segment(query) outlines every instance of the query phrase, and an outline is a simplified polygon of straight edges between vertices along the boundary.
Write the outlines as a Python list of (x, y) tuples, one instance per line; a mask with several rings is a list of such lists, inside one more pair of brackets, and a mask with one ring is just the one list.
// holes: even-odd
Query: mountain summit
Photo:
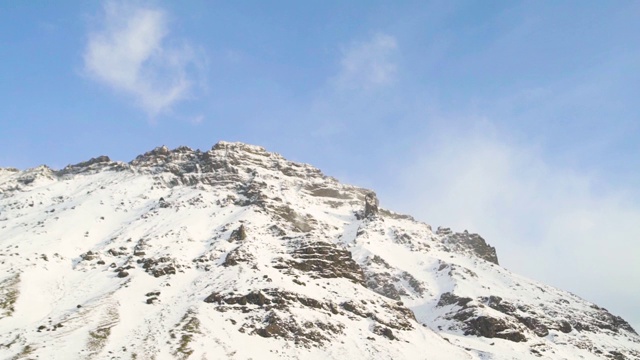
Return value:
[(219, 142), (210, 151), (160, 147), (139, 156), (129, 163), (115, 162), (104, 155), (57, 171), (44, 166), (23, 171), (0, 168), (0, 359), (474, 359), (640, 359), (640, 337), (626, 321), (574, 295), (515, 274), (500, 266), (496, 250), (477, 234), (437, 228), (385, 209), (373, 191), (341, 183), (309, 165), (291, 162), (260, 147), (238, 143)]

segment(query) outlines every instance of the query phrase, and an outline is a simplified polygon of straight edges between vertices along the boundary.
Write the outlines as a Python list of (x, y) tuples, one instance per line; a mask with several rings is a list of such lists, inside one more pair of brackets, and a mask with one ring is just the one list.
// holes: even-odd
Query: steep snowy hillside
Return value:
[(441, 228), (433, 232), (431, 226), (380, 208), (374, 192), (340, 183), (308, 165), (294, 163), (254, 145), (220, 142), (207, 153), (183, 147), (171, 150), (161, 146), (126, 164), (101, 157), (56, 171), (44, 166), (28, 170), (0, 169), (0, 359), (517, 359), (640, 359), (640, 337), (624, 320), (576, 296), (517, 275), (499, 266), (496, 251), (478, 235)]

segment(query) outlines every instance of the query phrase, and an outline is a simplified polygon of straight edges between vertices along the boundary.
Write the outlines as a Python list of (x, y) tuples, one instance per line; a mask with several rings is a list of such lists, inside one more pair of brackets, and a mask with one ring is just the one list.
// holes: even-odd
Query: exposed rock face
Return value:
[(464, 335), (477, 335), (488, 338), (500, 338), (515, 342), (519, 342), (526, 341), (526, 336), (518, 330), (512, 328), (503, 320), (485, 316), (480, 316), (471, 319), (467, 322), (468, 328)]
[(254, 255), (252, 255), (244, 246), (240, 246), (229, 252), (222, 264), (226, 267), (238, 265), (240, 263), (245, 263), (249, 264), (254, 263), (255, 259)]
[[(326, 343), (335, 336), (343, 334), (344, 326), (335, 321), (300, 322), (289, 316), (283, 316), (282, 313), (289, 313), (296, 308), (310, 309), (325, 314), (330, 317), (334, 315), (343, 318), (348, 318), (354, 316), (371, 319), (375, 323), (373, 333), (392, 340), (396, 340), (391, 329), (407, 330), (412, 328), (411, 322), (414, 318), (410, 310), (380, 301), (379, 305), (389, 310), (394, 315), (390, 318), (381, 318), (364, 305), (353, 302), (345, 302), (339, 305), (332, 302), (321, 301), (292, 292), (284, 291), (277, 289), (264, 289), (243, 295), (212, 293), (204, 299), (205, 303), (217, 304), (216, 310), (222, 312), (237, 310), (257, 314), (252, 318), (260, 321), (241, 325), (241, 332), (268, 338), (272, 337), (293, 340), (295, 344), (309, 346)], [(256, 307), (247, 307), (254, 304)]]
[[(115, 162), (104, 155), (57, 171), (44, 166), (28, 170), (0, 169), (0, 358), (53, 358), (132, 359), (154, 354), (159, 358), (204, 359), (292, 358), (363, 359), (380, 358), (491, 359), (633, 359), (640, 358), (640, 338), (626, 321), (578, 297), (513, 274), (498, 265), (497, 253), (480, 235), (440, 228), (434, 233), (429, 225), (382, 208), (373, 191), (339, 183), (309, 165), (291, 162), (258, 146), (220, 142), (207, 151), (160, 147), (139, 156), (129, 163)], [(33, 294), (38, 294), (38, 308), (32, 306)]]
[(365, 211), (364, 215), (366, 219), (367, 218), (377, 215), (379, 211), (378, 206), (379, 206), (379, 202), (375, 193), (371, 192), (365, 196)]
[[(462, 329), (466, 335), (475, 335), (488, 338), (499, 338), (515, 342), (527, 342), (535, 339), (531, 334), (539, 338), (546, 338), (551, 332), (570, 334), (574, 328), (580, 332), (589, 332), (595, 334), (602, 334), (602, 330), (609, 331), (616, 333), (626, 328), (628, 324), (618, 324), (611, 314), (601, 308), (599, 312), (586, 314), (566, 311), (561, 314), (544, 306), (548, 313), (542, 313), (537, 309), (523, 303), (512, 303), (504, 300), (500, 297), (492, 295), (475, 299), (468, 297), (461, 297), (451, 293), (443, 293), (437, 304), (438, 308), (448, 309), (443, 312), (442, 318), (453, 321), (449, 325), (449, 329)], [(576, 346), (590, 349), (596, 353), (600, 351), (594, 343), (581, 336), (581, 340), (574, 342)], [(540, 348), (531, 352), (539, 356), (548, 349)], [(598, 328), (582, 325), (585, 323), (598, 324)], [(606, 324), (597, 320), (607, 318)], [(633, 329), (628, 333), (634, 333)]]
[(468, 303), (472, 301), (472, 299), (468, 297), (460, 297), (453, 294), (449, 292), (446, 292), (441, 295), (437, 304), (438, 307), (441, 307), (449, 305), (456, 305), (465, 308)]
[(358, 264), (353, 260), (349, 251), (339, 249), (335, 245), (327, 243), (315, 242), (304, 244), (292, 252), (293, 261), (288, 262), (288, 265), (298, 270), (309, 273), (309, 276), (320, 278), (345, 278), (350, 279), (360, 284), (364, 284), (364, 275), (362, 270)]
[(57, 176), (62, 177), (66, 175), (72, 175), (84, 173), (95, 173), (101, 171), (109, 170), (114, 171), (122, 171), (130, 169), (127, 164), (119, 162), (114, 162), (107, 156), (102, 155), (95, 158), (91, 158), (90, 160), (73, 165), (68, 165), (63, 169), (55, 173)]
[(400, 300), (404, 297), (423, 296), (426, 291), (425, 285), (406, 271), (399, 271), (386, 262), (381, 256), (374, 255), (365, 262), (366, 272), (365, 271), (366, 286), (375, 292), (391, 299)]
[(443, 236), (445, 243), (453, 247), (456, 251), (467, 252), (473, 254), (478, 257), (498, 265), (498, 260), (495, 248), (487, 244), (484, 239), (477, 234), (471, 234), (466, 231), (459, 233), (454, 233), (448, 228), (441, 228), (439, 227), (436, 233), (439, 235)]
[(39, 180), (45, 182), (49, 181), (54, 180), (56, 176), (55, 172), (46, 165), (44, 165), (31, 169), (26, 170), (22, 172), (9, 172), (13, 181), (9, 182), (5, 182), (0, 189), (4, 192), (8, 192), (12, 191), (19, 190), (27, 186), (32, 185)]
[(236, 241), (241, 241), (246, 239), (246, 231), (244, 225), (240, 225), (240, 227), (232, 232), (229, 238), (229, 242)]

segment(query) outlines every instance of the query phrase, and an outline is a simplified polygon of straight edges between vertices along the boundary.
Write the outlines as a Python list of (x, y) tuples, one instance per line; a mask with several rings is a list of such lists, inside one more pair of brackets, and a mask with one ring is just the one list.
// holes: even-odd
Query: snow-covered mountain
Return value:
[(44, 166), (28, 170), (0, 169), (0, 359), (522, 359), (640, 359), (640, 337), (623, 319), (574, 295), (518, 275), (500, 267), (496, 250), (477, 234), (438, 229), (380, 207), (374, 192), (340, 183), (312, 166), (291, 162), (258, 146), (221, 142), (207, 152), (181, 147), (171, 150), (161, 146), (127, 163), (115, 162), (104, 156), (56, 171)]

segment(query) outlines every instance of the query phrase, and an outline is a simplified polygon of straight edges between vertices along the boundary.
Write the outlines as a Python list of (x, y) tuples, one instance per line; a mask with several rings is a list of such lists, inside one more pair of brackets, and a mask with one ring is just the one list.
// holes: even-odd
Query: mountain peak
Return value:
[(214, 145), (210, 150), (225, 150), (246, 151), (256, 153), (267, 153), (267, 150), (261, 146), (253, 145), (241, 142), (234, 142), (220, 141)]
[(144, 358), (156, 353), (159, 358), (374, 358), (493, 359), (640, 358), (640, 338), (625, 320), (572, 294), (511, 273), (499, 265), (496, 250), (479, 235), (442, 228), (434, 232), (429, 225), (383, 208), (374, 191), (341, 183), (308, 164), (294, 163), (261, 147), (239, 143), (219, 142), (206, 152), (183, 146), (172, 150), (162, 145), (124, 164), (102, 156), (56, 171), (44, 166), (24, 171), (0, 170), (0, 345), (0, 357), (13, 358), (28, 354), (42, 358)]

